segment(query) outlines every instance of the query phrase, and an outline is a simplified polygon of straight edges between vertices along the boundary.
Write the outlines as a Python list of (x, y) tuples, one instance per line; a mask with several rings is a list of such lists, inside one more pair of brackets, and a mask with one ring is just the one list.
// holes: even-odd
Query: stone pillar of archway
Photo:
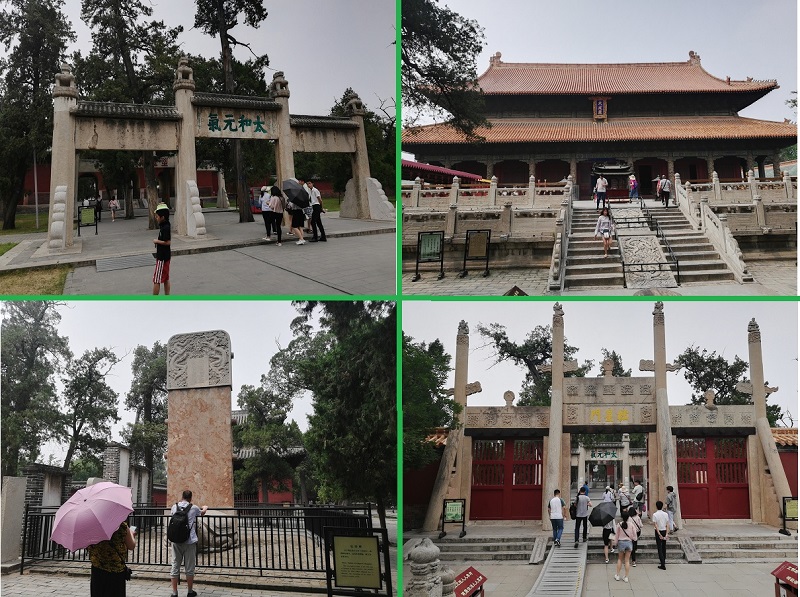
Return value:
[(204, 217), (199, 209), (199, 195), (197, 199), (198, 208), (196, 212), (190, 196), (192, 184), (197, 188), (196, 181), (195, 129), (196, 125), (195, 111), (192, 103), (195, 87), (192, 70), (188, 65), (188, 58), (181, 57), (176, 73), (176, 78), (173, 84), (176, 108), (181, 114), (183, 119), (179, 131), (178, 150), (175, 173), (176, 180), (175, 185), (176, 197), (174, 226), (177, 234), (187, 236), (196, 237), (200, 234), (205, 235), (204, 218), (201, 225), (199, 220)]
[(282, 106), (277, 118), (278, 140), (275, 148), (276, 170), (279, 182), (295, 176), (289, 108), (289, 102), (290, 92), (288, 88), (288, 83), (281, 70), (273, 74), (273, 79), (269, 87), (270, 97)]
[[(667, 368), (665, 334), (665, 322), (662, 302), (657, 302), (653, 314), (654, 356), (657, 420), (658, 451), (661, 455), (661, 467), (659, 468), (660, 482), (661, 487), (672, 486), (677, 491), (678, 487), (677, 478), (677, 462), (671, 427), (666, 378)], [(674, 522), (679, 528), (683, 526), (681, 521), (680, 496), (674, 518)]]
[(367, 147), (364, 129), (364, 112), (363, 104), (359, 97), (354, 94), (347, 103), (346, 109), (351, 119), (359, 125), (356, 134), (356, 152), (351, 154), (352, 174), (352, 179), (347, 185), (353, 184), (353, 195), (354, 201), (349, 200), (350, 196), (346, 194), (346, 201), (341, 205), (340, 217), (363, 219), (370, 219), (371, 215), (367, 180), (370, 176)]
[(630, 471), (630, 436), (627, 432), (622, 435), (623, 448), (622, 451), (622, 482), (631, 490)]
[(55, 75), (55, 84), (52, 92), (54, 105), (51, 176), (48, 234), (48, 246), (50, 250), (60, 251), (73, 245), (73, 232), (72, 223), (74, 219), (77, 171), (77, 160), (75, 146), (75, 128), (74, 121), (69, 111), (77, 105), (78, 93), (74, 76), (69, 65), (63, 62), (60, 73)]

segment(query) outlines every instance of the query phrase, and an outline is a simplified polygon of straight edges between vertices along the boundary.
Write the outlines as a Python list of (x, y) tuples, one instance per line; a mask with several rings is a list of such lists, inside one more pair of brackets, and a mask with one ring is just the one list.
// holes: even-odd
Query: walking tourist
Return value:
[(603, 528), (602, 534), (604, 547), (605, 563), (609, 564), (609, 554), (614, 554), (615, 552), (611, 538), (616, 532), (616, 524), (614, 519), (611, 519)]
[(303, 237), (303, 227), (305, 218), (302, 208), (288, 201), (286, 211), (290, 214), (291, 220), (291, 224), (290, 233), (294, 234), (298, 239), (295, 244), (300, 245), (307, 244)]
[(96, 199), (95, 206), (95, 218), (97, 222), (101, 222), (102, 208), (102, 201), (101, 197), (97, 197)]
[(90, 597), (126, 597), (126, 568), (127, 551), (135, 549), (135, 541), (133, 530), (123, 521), (119, 527), (112, 535), (110, 539), (101, 541), (88, 547), (88, 552), (91, 563)]
[(157, 296), (160, 292), (160, 285), (164, 284), (164, 291), (165, 295), (170, 295), (170, 283), (169, 279), (171, 255), (171, 228), (169, 220), (169, 208), (165, 203), (159, 203), (155, 211), (156, 219), (159, 226), (159, 231), (158, 238), (154, 240), (156, 247), (156, 264), (153, 279), (153, 294)]
[(608, 253), (612, 242), (612, 234), (614, 227), (608, 208), (604, 206), (597, 221), (594, 236), (596, 240), (602, 234), (604, 253), (604, 257), (608, 257)]
[(282, 246), (282, 229), (281, 225), (283, 216), (285, 202), (281, 191), (277, 186), (273, 186), (270, 190), (270, 196), (269, 200), (270, 214), (272, 219), (271, 223), (274, 227), (276, 232), (277, 238), (276, 246)]
[(678, 530), (675, 526), (674, 521), (674, 515), (676, 511), (677, 503), (677, 496), (672, 486), (667, 486), (666, 504), (666, 508), (669, 519), (669, 524), (670, 532), (675, 532)]
[(575, 538), (574, 547), (577, 548), (579, 543), (579, 531), (582, 523), (583, 527), (583, 542), (587, 542), (589, 508), (593, 506), (585, 490), (585, 487), (581, 487), (578, 495), (576, 499), (575, 530), (574, 536)]
[(119, 203), (116, 197), (114, 197), (110, 200), (109, 204), (109, 208), (111, 212), (112, 220), (112, 222), (115, 222), (116, 212), (120, 207)]
[(613, 502), (615, 501), (615, 497), (613, 489), (609, 486), (608, 485), (605, 489), (603, 496), (603, 501), (606, 502)]
[(596, 197), (596, 208), (599, 209), (607, 205), (606, 200), (608, 182), (601, 173), (596, 181), (595, 189)]
[(652, 519), (655, 531), (655, 537), (659, 560), (660, 562), (659, 569), (666, 570), (666, 543), (669, 538), (669, 517), (665, 509), (664, 503), (659, 500), (656, 503), (656, 510), (652, 515)]
[(271, 242), (271, 233), (273, 225), (273, 215), (269, 203), (271, 196), (268, 191), (268, 188), (265, 184), (260, 190), (259, 205), (264, 223), (266, 232), (266, 234), (262, 239), (268, 242)]
[(616, 573), (614, 577), (616, 581), (620, 581), (620, 573), (623, 563), (625, 567), (625, 574), (623, 581), (627, 583), (631, 564), (631, 554), (633, 550), (633, 543), (636, 539), (636, 528), (629, 518), (629, 513), (627, 509), (623, 509), (621, 512), (622, 521), (617, 527), (614, 538), (613, 543), (617, 547), (618, 553), (618, 558), (616, 566)]
[(589, 495), (589, 486), (588, 481), (585, 481), (582, 487), (583, 487), (585, 495), (588, 497)]
[(639, 198), (638, 186), (638, 182), (634, 174), (629, 175), (629, 199), (633, 200), (634, 198), (637, 199)]
[(660, 186), (661, 196), (664, 207), (669, 207), (671, 190), (671, 183), (669, 179), (664, 175), (662, 175), (662, 179), (660, 182)]
[(560, 540), (563, 532), (564, 524), (564, 520), (567, 514), (566, 506), (560, 495), (560, 489), (554, 490), (554, 497), (548, 502), (548, 512), (552, 527), (554, 546), (559, 547), (561, 546)]
[(313, 236), (310, 242), (326, 242), (327, 240), (324, 228), (321, 219), (321, 213), (325, 212), (322, 202), (320, 191), (314, 185), (313, 181), (308, 181), (307, 185), (310, 197), (312, 210), (311, 221), (311, 225)]
[(643, 488), (640, 481), (636, 480), (634, 483), (634, 487), (632, 491), (632, 496), (634, 503), (634, 505), (641, 514), (641, 507), (643, 500)]
[(628, 510), (629, 520), (634, 526), (636, 531), (636, 538), (633, 542), (633, 547), (630, 558), (632, 567), (636, 567), (636, 557), (639, 539), (641, 535), (643, 524), (638, 511), (635, 506), (633, 506)]
[[(304, 208), (305, 222), (303, 229), (304, 233), (308, 234), (312, 233), (311, 224), (311, 218), (313, 211), (310, 203), (307, 208)], [(313, 183), (309, 181), (307, 182), (303, 179), (298, 179), (304, 190), (308, 193), (309, 199), (311, 199), (312, 195), (310, 183), (313, 187)]]
[(182, 493), (182, 500), (174, 505), (171, 510), (172, 517), (170, 521), (167, 533), (171, 544), (172, 563), (170, 573), (171, 581), (172, 597), (177, 597), (181, 563), (184, 566), (188, 591), (187, 597), (196, 597), (197, 593), (193, 589), (193, 585), (196, 562), (197, 541), (196, 522), (198, 516), (204, 516), (208, 510), (207, 506), (199, 507), (191, 503), (192, 491), (185, 489)]
[(618, 492), (619, 505), (621, 512), (624, 508), (624, 510), (628, 510), (632, 503), (632, 499), (631, 495), (627, 486), (621, 485)]

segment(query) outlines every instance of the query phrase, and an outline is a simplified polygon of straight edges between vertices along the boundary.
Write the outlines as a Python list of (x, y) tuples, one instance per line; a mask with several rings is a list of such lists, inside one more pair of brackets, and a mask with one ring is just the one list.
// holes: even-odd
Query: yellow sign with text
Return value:
[(378, 537), (333, 536), (333, 548), (335, 579), (336, 586), (343, 587), (381, 589), (380, 565), (380, 557)]

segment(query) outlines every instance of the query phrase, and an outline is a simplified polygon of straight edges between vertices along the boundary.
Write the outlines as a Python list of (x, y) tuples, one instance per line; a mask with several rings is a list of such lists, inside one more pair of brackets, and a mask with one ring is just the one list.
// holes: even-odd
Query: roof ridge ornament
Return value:
[(502, 64), (501, 58), (502, 56), (501, 52), (497, 51), (493, 56), (490, 56), (490, 66), (498, 66)]
[(694, 51), (692, 49), (689, 53), (689, 64), (693, 66), (701, 66), (701, 56)]

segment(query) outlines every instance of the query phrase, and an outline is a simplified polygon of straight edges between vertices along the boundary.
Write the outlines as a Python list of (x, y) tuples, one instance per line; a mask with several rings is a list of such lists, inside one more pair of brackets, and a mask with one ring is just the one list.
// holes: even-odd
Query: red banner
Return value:
[(484, 583), (486, 582), (487, 578), (472, 567), (470, 567), (457, 576), (455, 580), (455, 594), (459, 597), (468, 597), (472, 595), (481, 588)]
[(798, 574), (798, 568), (796, 564), (784, 561), (778, 568), (771, 572), (775, 577), (796, 589), (798, 588), (798, 582), (797, 578)]

